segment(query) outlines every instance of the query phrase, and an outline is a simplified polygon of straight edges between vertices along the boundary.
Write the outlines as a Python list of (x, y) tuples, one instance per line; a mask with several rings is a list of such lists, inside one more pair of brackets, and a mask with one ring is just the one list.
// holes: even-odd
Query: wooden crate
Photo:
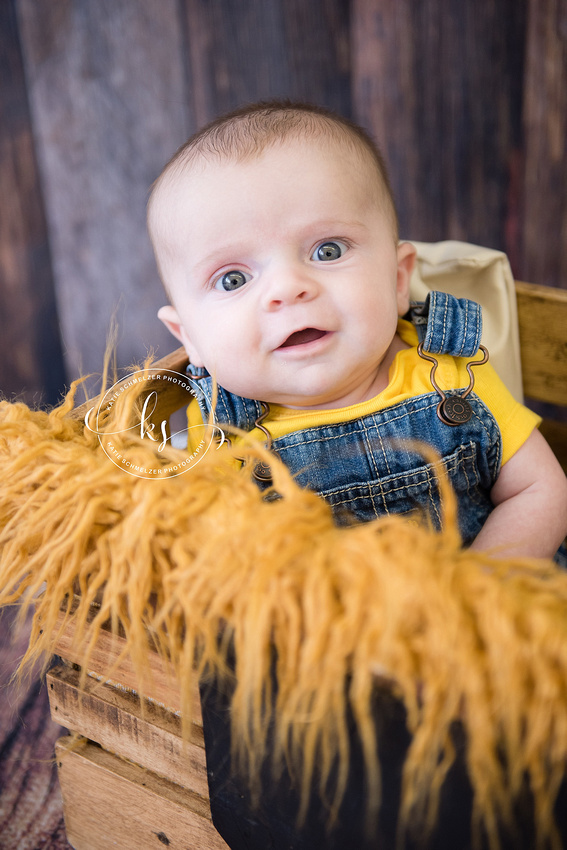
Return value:
[(117, 681), (104, 680), (97, 671), (105, 669), (117, 659), (124, 645), (123, 639), (103, 631), (93, 654), (85, 684), (81, 686), (72, 626), (68, 626), (58, 639), (57, 652), (65, 661), (47, 674), (47, 683), (52, 717), (57, 722), (83, 737), (63, 737), (57, 742), (56, 753), (68, 841), (77, 850), (106, 850), (112, 846), (123, 850), (168, 847), (172, 850), (226, 850), (227, 846), (213, 826), (210, 813), (204, 745), (197, 692), (195, 696), (194, 719), (188, 741), (182, 738), (179, 710), (180, 698), (171, 671), (156, 653), (152, 658), (152, 682), (145, 689), (147, 697), (142, 701), (134, 689), (135, 679), (131, 664), (124, 662), (116, 666)]

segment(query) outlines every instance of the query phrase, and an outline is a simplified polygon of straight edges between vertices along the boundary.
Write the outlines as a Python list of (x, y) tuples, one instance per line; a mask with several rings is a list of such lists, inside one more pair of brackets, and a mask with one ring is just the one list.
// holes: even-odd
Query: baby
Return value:
[(515, 401), (479, 352), (481, 313), (476, 304), (434, 292), (425, 304), (410, 309), (409, 284), (415, 261), (415, 247), (398, 239), (397, 214), (382, 157), (365, 130), (323, 109), (300, 104), (260, 103), (219, 118), (191, 138), (169, 162), (155, 184), (149, 201), (148, 224), (159, 270), (172, 304), (160, 309), (159, 317), (184, 346), (202, 390), (202, 399), (189, 410), (190, 426), (206, 418), (211, 405), (211, 375), (219, 384), (216, 421), (257, 433), (293, 472), (299, 484), (315, 490), (331, 504), (339, 522), (348, 515), (365, 521), (384, 514), (425, 510), (438, 525), (441, 511), (434, 470), (415, 447), (415, 440), (428, 442), (442, 459), (458, 498), (460, 526), (464, 544), (497, 552), (553, 557), (567, 530), (567, 479), (537, 427), (538, 417)]

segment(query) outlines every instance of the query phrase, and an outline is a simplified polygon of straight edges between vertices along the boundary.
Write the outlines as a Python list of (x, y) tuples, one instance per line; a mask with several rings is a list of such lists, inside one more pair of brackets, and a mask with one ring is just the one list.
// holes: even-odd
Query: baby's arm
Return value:
[(567, 478), (543, 436), (535, 429), (519, 450), (505, 463), (491, 492), (491, 498), (495, 507), (471, 548), (494, 551), (497, 555), (522, 555), (540, 557), (553, 557), (567, 533)]

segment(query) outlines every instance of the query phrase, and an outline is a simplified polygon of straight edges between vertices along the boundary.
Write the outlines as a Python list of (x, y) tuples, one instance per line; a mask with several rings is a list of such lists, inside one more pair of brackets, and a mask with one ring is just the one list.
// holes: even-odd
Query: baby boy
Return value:
[[(190, 425), (205, 418), (211, 403), (211, 375), (219, 385), (216, 421), (260, 434), (303, 485), (312, 488), (330, 503), (339, 521), (347, 515), (364, 519), (422, 509), (438, 524), (441, 515), (434, 470), (414, 447), (417, 440), (431, 444), (442, 459), (459, 501), (459, 520), (464, 544), (499, 552), (553, 557), (567, 530), (567, 479), (537, 427), (537, 417), (513, 399), (488, 363), (479, 365), (480, 316), (475, 304), (434, 293), (426, 304), (410, 310), (409, 283), (415, 260), (415, 247), (399, 240), (395, 206), (381, 154), (364, 130), (326, 110), (301, 104), (271, 103), (246, 107), (212, 122), (188, 141), (166, 166), (152, 190), (148, 213), (149, 229), (161, 277), (172, 303), (159, 311), (159, 317), (185, 348), (203, 389), (202, 405), (189, 409)], [(455, 402), (444, 408), (445, 397)]]

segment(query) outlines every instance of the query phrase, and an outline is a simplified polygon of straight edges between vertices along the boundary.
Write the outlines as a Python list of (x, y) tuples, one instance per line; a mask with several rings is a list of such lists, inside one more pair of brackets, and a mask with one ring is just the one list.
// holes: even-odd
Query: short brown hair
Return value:
[(339, 143), (350, 147), (354, 153), (368, 157), (376, 168), (384, 209), (391, 222), (395, 238), (398, 238), (398, 218), (389, 178), (383, 157), (375, 142), (366, 130), (353, 122), (323, 107), (307, 103), (284, 100), (273, 100), (249, 104), (216, 118), (189, 138), (178, 150), (166, 165), (153, 186), (154, 191), (166, 176), (174, 180), (176, 174), (198, 158), (224, 158), (239, 161), (259, 155), (268, 147), (289, 138), (330, 138)]

